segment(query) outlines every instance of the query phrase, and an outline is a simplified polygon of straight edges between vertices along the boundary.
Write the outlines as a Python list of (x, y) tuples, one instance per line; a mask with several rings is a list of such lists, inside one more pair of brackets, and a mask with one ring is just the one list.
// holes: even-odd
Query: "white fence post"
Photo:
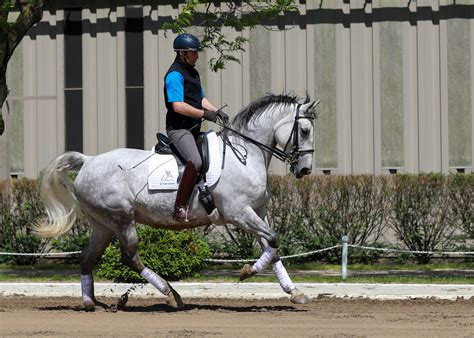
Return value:
[(341, 275), (342, 279), (346, 279), (347, 277), (347, 269), (348, 249), (348, 244), (349, 238), (347, 235), (343, 235), (345, 236), (342, 236), (342, 268)]

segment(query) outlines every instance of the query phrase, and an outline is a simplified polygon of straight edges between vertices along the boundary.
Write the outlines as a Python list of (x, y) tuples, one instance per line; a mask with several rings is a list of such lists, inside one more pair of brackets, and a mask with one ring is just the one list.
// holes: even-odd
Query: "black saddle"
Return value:
[[(178, 165), (185, 165), (186, 163), (185, 159), (183, 158), (174, 145), (170, 143), (169, 138), (165, 135), (161, 133), (157, 133), (156, 135), (158, 142), (154, 147), (155, 153), (162, 154), (169, 154), (174, 155), (178, 160), (179, 158)], [(203, 175), (208, 171), (209, 167), (209, 159), (210, 161), (209, 152), (209, 146), (208, 144), (207, 133), (199, 133), (196, 139), (196, 144), (202, 160), (202, 164), (200, 174)]]

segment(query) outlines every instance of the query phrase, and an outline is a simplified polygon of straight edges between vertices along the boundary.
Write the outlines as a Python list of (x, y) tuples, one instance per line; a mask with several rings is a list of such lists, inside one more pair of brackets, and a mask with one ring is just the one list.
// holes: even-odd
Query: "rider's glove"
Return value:
[(204, 119), (212, 122), (216, 122), (218, 115), (217, 111), (211, 111), (204, 109), (203, 119), (204, 117)]
[(229, 119), (228, 115), (221, 110), (214, 111), (204, 110), (203, 118), (212, 122), (217, 122), (218, 120), (225, 124), (229, 121)]
[(228, 120), (229, 122), (229, 117), (226, 113), (221, 110), (217, 110), (219, 111), (216, 111), (217, 115), (217, 118), (220, 119), (223, 124), (227, 124)]

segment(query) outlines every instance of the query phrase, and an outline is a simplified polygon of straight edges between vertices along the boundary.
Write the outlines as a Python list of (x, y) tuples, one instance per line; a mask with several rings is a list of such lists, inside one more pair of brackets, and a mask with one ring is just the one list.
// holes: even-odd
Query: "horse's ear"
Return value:
[(306, 103), (301, 106), (301, 110), (304, 112), (305, 112), (311, 109), (316, 108), (319, 103), (320, 103), (320, 99), (319, 99)]

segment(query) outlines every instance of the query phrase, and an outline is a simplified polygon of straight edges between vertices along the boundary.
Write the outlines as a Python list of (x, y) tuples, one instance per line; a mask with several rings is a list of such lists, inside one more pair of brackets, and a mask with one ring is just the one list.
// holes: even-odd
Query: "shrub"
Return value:
[[(30, 228), (32, 222), (37, 219), (44, 216), (43, 205), (40, 199), (38, 184), (36, 180), (21, 179), (19, 180), (8, 180), (0, 182), (0, 222), (1, 226), (0, 241), (0, 247), (2, 251), (18, 253), (41, 253), (46, 252), (48, 241), (33, 235)], [(39, 256), (1, 256), (2, 261), (20, 265), (31, 265), (37, 263)]]
[[(178, 232), (139, 226), (137, 228), (139, 239), (139, 252), (144, 264), (164, 278), (170, 280), (176, 280), (191, 276), (203, 268), (206, 264), (205, 259), (210, 258), (210, 253), (208, 245), (194, 235), (192, 231), (180, 231)], [(115, 240), (106, 250), (101, 260), (99, 268), (98, 275), (114, 280), (116, 282), (145, 282), (137, 273), (126, 267), (121, 262), (121, 256), (118, 241)]]
[(448, 176), (448, 185), (447, 196), (450, 201), (451, 208), (450, 208), (453, 213), (453, 220), (458, 228), (462, 230), (466, 239), (474, 239), (474, 173), (468, 174), (459, 174)]
[[(55, 250), (62, 252), (69, 252), (82, 251), (85, 247), (90, 237), (90, 228), (83, 214), (77, 218), (75, 223), (70, 232), (56, 239), (51, 242), (51, 247)], [(64, 257), (63, 261), (68, 264), (79, 264), (79, 255), (71, 257), (65, 258)]]
[(213, 257), (223, 259), (253, 258), (257, 256), (260, 251), (260, 246), (257, 242), (255, 236), (244, 231), (232, 225), (228, 224), (221, 227), (211, 226), (207, 232), (207, 236), (201, 238), (208, 244)]
[[(349, 235), (350, 244), (371, 245), (377, 241), (384, 230), (384, 226), (388, 213), (389, 196), (386, 177), (377, 177), (366, 175), (358, 176), (313, 176), (298, 180), (291, 177), (271, 177), (271, 193), (272, 197), (269, 209), (274, 219), (274, 227), (281, 236), (281, 255), (292, 254), (315, 250), (339, 244), (343, 235)], [(304, 260), (324, 259), (331, 262), (340, 261), (340, 250), (335, 250), (302, 258), (298, 261)], [(365, 257), (362, 253), (356, 257), (360, 261), (375, 260), (377, 253), (370, 252)]]
[[(440, 174), (423, 174), (419, 175), (397, 175), (394, 180), (392, 192), (393, 196), (392, 215), (390, 222), (391, 226), (399, 240), (411, 251), (429, 251), (448, 250), (453, 247), (453, 236), (456, 230), (454, 219), (456, 214), (452, 212), (452, 202), (449, 198), (448, 178)], [(431, 258), (431, 254), (415, 254), (416, 260), (420, 263), (428, 263)]]

